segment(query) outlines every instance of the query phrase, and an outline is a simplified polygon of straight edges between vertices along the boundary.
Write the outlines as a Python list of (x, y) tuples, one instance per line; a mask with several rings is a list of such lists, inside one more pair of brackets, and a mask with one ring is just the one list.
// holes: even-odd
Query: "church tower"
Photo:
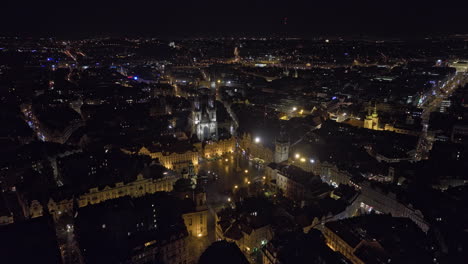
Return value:
[(371, 114), (371, 109), (369, 106), (368, 111), (368, 115), (367, 115), (365, 120), (364, 121), (364, 128), (376, 130), (379, 130), (379, 118), (378, 116), (376, 104), (375, 103), (373, 112)]
[(218, 140), (218, 132), (216, 112), (216, 108), (215, 104), (214, 99), (210, 97), (202, 101), (197, 97), (194, 101), (193, 105), (192, 114), (192, 133), (197, 135), (197, 137), (200, 141), (211, 140)]
[(280, 163), (284, 161), (287, 161), (289, 157), (289, 150), (290, 144), (289, 139), (288, 139), (283, 131), (280, 131), (280, 136), (276, 139), (275, 144), (275, 150), (274, 159), (275, 163)]

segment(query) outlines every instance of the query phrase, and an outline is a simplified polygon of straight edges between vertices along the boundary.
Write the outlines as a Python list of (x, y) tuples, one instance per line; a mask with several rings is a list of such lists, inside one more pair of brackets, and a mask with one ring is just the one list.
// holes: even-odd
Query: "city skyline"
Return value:
[(468, 263), (468, 42), (464, 3), (427, 1), (277, 1), (107, 1), (27, 1), (3, 3), (0, 26), (0, 263), (17, 264), (43, 263), (52, 264), (121, 263), (136, 264), (438, 264)]

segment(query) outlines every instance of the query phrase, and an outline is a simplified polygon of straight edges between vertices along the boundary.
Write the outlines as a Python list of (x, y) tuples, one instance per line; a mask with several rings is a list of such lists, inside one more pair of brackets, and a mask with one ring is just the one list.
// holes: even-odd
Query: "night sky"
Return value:
[(468, 29), (467, 11), (468, 1), (455, 0), (435, 1), (408, 0), (404, 1), (373, 0), (323, 1), (273, 0), (229, 1), (195, 0), (149, 1), (137, 0), (131, 1), (87, 0), (73, 1), (41, 0), (7, 0), (0, 8), (0, 34), (34, 36), (58, 36), (77, 37), (108, 34), (125, 36), (132, 35), (203, 35), (248, 33), (252, 35), (265, 34), (286, 34), (308, 36), (320, 34), (338, 34), (405, 35), (439, 33), (467, 33)]

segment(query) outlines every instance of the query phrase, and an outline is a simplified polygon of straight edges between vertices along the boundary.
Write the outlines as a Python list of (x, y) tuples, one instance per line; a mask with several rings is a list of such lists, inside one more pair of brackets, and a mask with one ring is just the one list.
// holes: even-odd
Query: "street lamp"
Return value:
[(238, 189), (238, 185), (236, 185), (235, 184), (234, 189)]
[(297, 110), (297, 107), (293, 107), (292, 110), (295, 111)]
[(248, 173), (248, 170), (247, 169), (243, 172)]
[(296, 159), (299, 159), (300, 158), (300, 154), (298, 153), (296, 153), (295, 156)]
[(315, 160), (314, 159), (310, 159), (310, 163), (315, 163)]
[(262, 140), (258, 137), (256, 137), (254, 141), (256, 142), (254, 143), (258, 143)]

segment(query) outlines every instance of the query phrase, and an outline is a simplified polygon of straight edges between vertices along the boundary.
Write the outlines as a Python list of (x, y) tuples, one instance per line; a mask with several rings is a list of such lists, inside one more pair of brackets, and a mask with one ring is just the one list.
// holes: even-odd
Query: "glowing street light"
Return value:
[(231, 202), (231, 198), (229, 196), (227, 199), (228, 202)]
[(255, 143), (259, 143), (261, 141), (260, 137), (257, 137), (254, 139)]
[(297, 110), (297, 107), (293, 107), (292, 110), (295, 111)]
[(295, 156), (296, 159), (299, 159), (300, 158), (300, 154), (298, 153), (296, 153)]
[(238, 185), (236, 185), (235, 184), (234, 189), (238, 189)]
[(248, 173), (249, 171), (247, 169), (243, 172)]
[(310, 163), (315, 163), (315, 160), (314, 159), (310, 159)]

